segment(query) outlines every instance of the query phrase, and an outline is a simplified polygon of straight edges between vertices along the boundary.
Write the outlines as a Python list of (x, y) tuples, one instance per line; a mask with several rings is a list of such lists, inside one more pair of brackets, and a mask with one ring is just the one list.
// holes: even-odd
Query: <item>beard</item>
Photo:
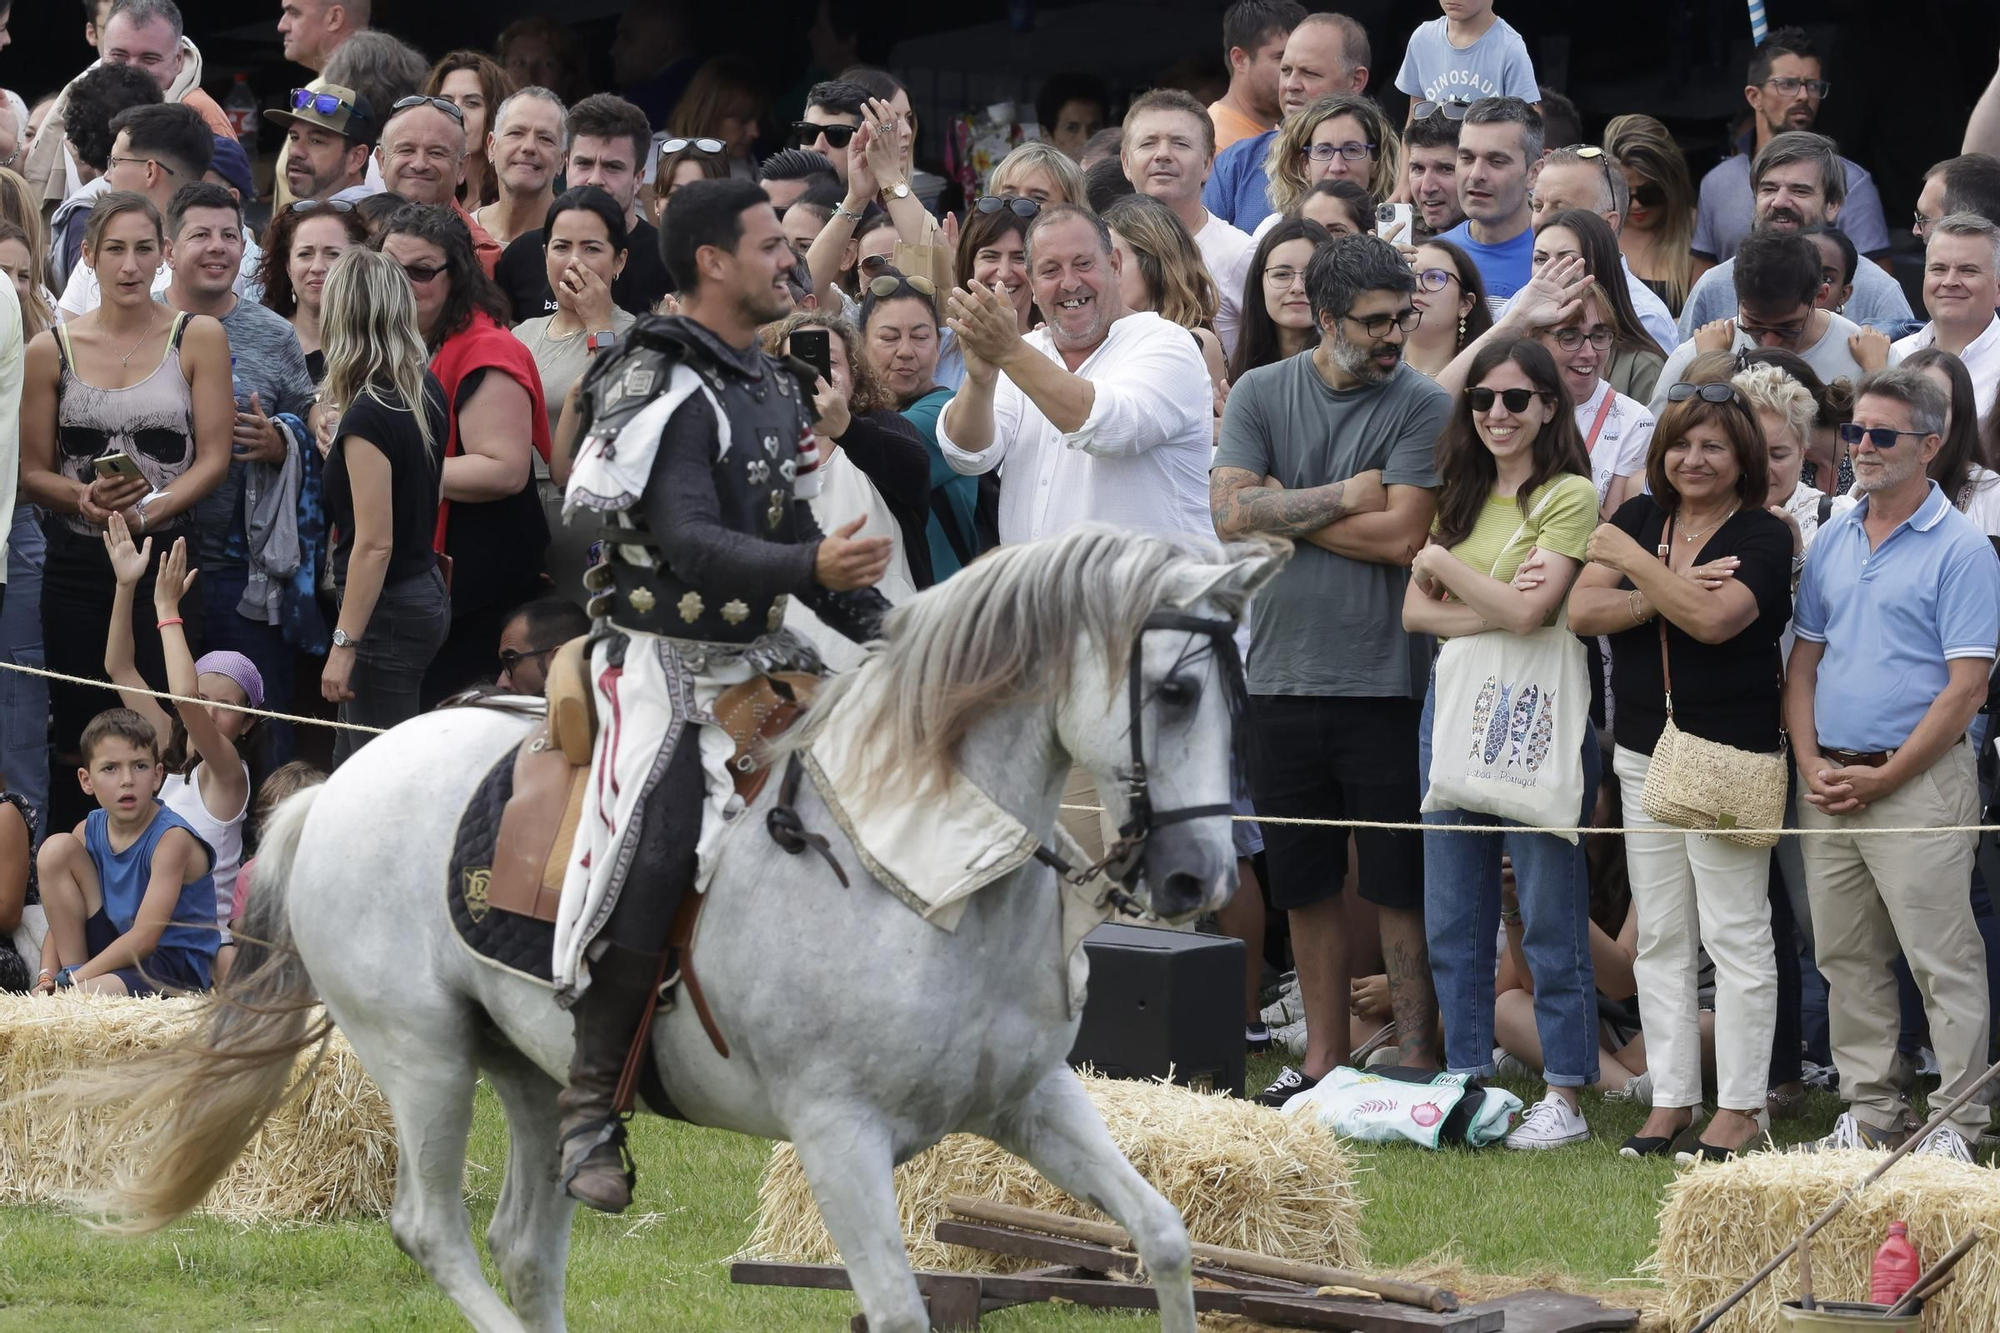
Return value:
[(1365, 345), (1349, 341), (1343, 333), (1337, 333), (1331, 357), (1340, 368), (1363, 384), (1378, 385), (1387, 381), (1395, 371), (1394, 365), (1385, 369), (1375, 362), (1374, 356), (1393, 352), (1400, 358), (1402, 348), (1398, 345), (1378, 342)]
[(1885, 458), (1879, 471), (1871, 478), (1857, 469), (1854, 485), (1855, 492), (1866, 495), (1889, 491), (1903, 484), (1922, 469), (1923, 465), (1915, 449), (1900, 450), (1904, 457), (1891, 459)]

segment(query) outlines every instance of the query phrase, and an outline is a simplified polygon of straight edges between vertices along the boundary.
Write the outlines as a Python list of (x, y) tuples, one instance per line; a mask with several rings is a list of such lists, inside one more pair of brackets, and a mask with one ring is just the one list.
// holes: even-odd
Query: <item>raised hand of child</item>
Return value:
[(162, 555), (155, 588), (155, 604), (161, 620), (177, 617), (181, 600), (194, 584), (199, 571), (188, 568), (185, 538), (177, 538), (170, 549)]
[(149, 536), (140, 544), (134, 545), (128, 526), (120, 513), (114, 511), (109, 514), (107, 525), (102, 540), (119, 586), (135, 587), (151, 564), (151, 540)]

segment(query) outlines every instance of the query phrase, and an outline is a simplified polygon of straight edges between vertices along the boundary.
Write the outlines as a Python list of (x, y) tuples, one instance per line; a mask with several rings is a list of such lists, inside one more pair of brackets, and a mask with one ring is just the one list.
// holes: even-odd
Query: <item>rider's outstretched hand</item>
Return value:
[(832, 591), (845, 591), (872, 586), (878, 582), (885, 572), (892, 553), (892, 542), (886, 537), (858, 538), (854, 536), (865, 524), (866, 516), (856, 518), (822, 539), (815, 559), (815, 581)]

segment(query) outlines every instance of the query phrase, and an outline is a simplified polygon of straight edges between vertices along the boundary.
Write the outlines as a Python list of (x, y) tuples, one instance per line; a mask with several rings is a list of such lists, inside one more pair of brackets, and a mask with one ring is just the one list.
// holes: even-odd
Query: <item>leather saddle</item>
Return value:
[[(553, 923), (574, 842), (581, 822), (597, 722), (588, 673), (587, 640), (581, 637), (565, 644), (552, 655), (546, 678), (547, 722), (520, 745), (515, 758), (513, 793), (502, 813), (488, 892), (490, 907)], [(715, 703), (714, 715), (736, 743), (729, 767), (738, 795), (747, 803), (755, 799), (770, 775), (764, 744), (783, 733), (803, 714), (819, 683), (819, 677), (801, 672), (754, 677), (725, 691)]]

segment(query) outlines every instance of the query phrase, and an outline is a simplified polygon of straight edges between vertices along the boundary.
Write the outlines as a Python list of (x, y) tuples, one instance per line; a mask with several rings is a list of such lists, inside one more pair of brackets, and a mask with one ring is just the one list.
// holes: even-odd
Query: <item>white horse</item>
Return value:
[[(392, 1228), (397, 1240), (481, 1331), (560, 1330), (572, 1205), (559, 1188), (556, 1097), (571, 1058), (572, 1024), (543, 987), (477, 960), (452, 936), (444, 885), (458, 815), (481, 778), (532, 726), (508, 712), (469, 707), (429, 713), (369, 743), (326, 784), (288, 800), (265, 832), (245, 941), (231, 986), (189, 1044), (97, 1079), (93, 1096), (157, 1118), (107, 1201), (119, 1230), (153, 1230), (195, 1206), (281, 1100), (298, 1052), (323, 1035), (310, 1010), (322, 1002), (392, 1106), (400, 1152)], [(874, 1333), (921, 1333), (930, 1326), (901, 1235), (891, 1169), (954, 1131), (985, 1135), (1127, 1227), (1159, 1293), (1163, 1330), (1194, 1333), (1190, 1246), (1178, 1213), (1123, 1159), (1065, 1059), (1079, 1023), (1069, 1008), (1054, 871), (1034, 859), (973, 895), (954, 933), (928, 923), (873, 879), (808, 781), (795, 807), (855, 880), (845, 891), (817, 855), (786, 855), (762, 831), (775, 780), (733, 833), (709, 891), (694, 958), (731, 1055), (719, 1057), (688, 1003), (662, 1013), (652, 1034), (667, 1093), (693, 1123), (792, 1141)], [(1150, 832), (1135, 860), (1150, 911), (1174, 921), (1223, 905), (1236, 883), (1228, 814), (1234, 653), (1227, 636), (1286, 553), (1270, 546), (1196, 549), (1099, 527), (991, 554), (892, 614), (885, 643), (821, 693), (822, 724), (875, 743), (885, 789), (921, 801), (927, 779), (955, 767), (1049, 846), (1071, 764), (1088, 768), (1117, 815)], [(512, 1308), (484, 1280), (460, 1193), (475, 1081), (484, 1072), (510, 1121), (510, 1158), (487, 1238)]]

